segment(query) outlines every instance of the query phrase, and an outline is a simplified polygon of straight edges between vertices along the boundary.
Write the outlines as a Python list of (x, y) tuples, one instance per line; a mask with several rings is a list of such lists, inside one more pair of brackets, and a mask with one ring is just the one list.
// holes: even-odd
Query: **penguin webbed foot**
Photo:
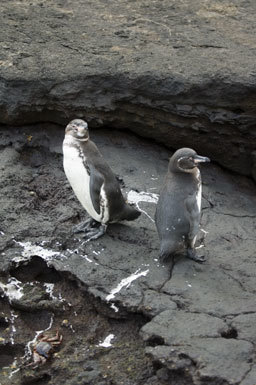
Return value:
[(84, 221), (73, 227), (73, 233), (87, 232), (93, 230), (91, 229), (96, 227), (95, 226), (99, 223), (92, 218), (88, 218), (88, 219)]
[(105, 234), (107, 227), (107, 225), (105, 224), (100, 224), (100, 226), (93, 228), (89, 231), (87, 231), (83, 236), (83, 240), (84, 238), (86, 242), (88, 242), (92, 240), (98, 239), (100, 237)]
[(195, 261), (196, 262), (200, 263), (204, 263), (206, 260), (204, 256), (202, 254), (201, 256), (197, 255), (195, 249), (191, 248), (188, 248), (187, 251), (187, 257), (190, 259)]

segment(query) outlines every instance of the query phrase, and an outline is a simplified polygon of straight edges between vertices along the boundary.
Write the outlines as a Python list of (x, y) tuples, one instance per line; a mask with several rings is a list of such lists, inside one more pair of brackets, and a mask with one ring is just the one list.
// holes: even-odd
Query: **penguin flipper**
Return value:
[(196, 196), (196, 192), (195, 194), (189, 195), (187, 199), (185, 199), (185, 208), (187, 219), (188, 217), (190, 227), (188, 237), (189, 247), (194, 248), (195, 243), (197, 234), (198, 234), (200, 227), (200, 222), (201, 214), (198, 206)]
[(93, 165), (89, 164), (90, 174), (90, 194), (93, 206), (95, 210), (99, 215), (100, 213), (100, 195), (102, 186), (104, 182), (104, 178), (102, 175)]

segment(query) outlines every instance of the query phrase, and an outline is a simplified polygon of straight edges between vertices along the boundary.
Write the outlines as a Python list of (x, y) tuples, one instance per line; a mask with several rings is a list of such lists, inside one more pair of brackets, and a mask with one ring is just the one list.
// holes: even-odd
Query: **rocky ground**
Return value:
[[(256, 373), (255, 348), (256, 339), (255, 262), (256, 187), (251, 180), (236, 174), (229, 174), (213, 163), (202, 168), (203, 186), (203, 205), (202, 228), (208, 233), (202, 233), (200, 242), (207, 261), (201, 265), (181, 256), (177, 258), (171, 277), (168, 267), (160, 264), (158, 260), (159, 244), (153, 220), (156, 202), (171, 152), (160, 146), (129, 134), (107, 129), (94, 130), (91, 135), (117, 175), (125, 195), (143, 211), (139, 219), (131, 223), (110, 225), (105, 237), (84, 244), (82, 237), (73, 235), (71, 228), (86, 216), (72, 192), (63, 172), (61, 146), (64, 128), (47, 124), (2, 128), (0, 142), (1, 183), (0, 188), (1, 211), (0, 260), (0, 325), (1, 337), (0, 362), (1, 366), (0, 381), (2, 385), (52, 384), (135, 385), (209, 385), (254, 385)], [(32, 342), (41, 330), (54, 335), (58, 329), (64, 339), (47, 363), (36, 369), (26, 366), (31, 360)]]
[(106, 0), (86, 1), (80, 0), (0, 0), (0, 123), (24, 125), (28, 123), (51, 122), (64, 124), (73, 117), (86, 117), (91, 127), (106, 126), (131, 130), (142, 136), (152, 138), (174, 149), (185, 145), (193, 147), (229, 169), (256, 178), (255, 126), (256, 112), (255, 103), (256, 75), (255, 54), (256, 50), (255, 23), (256, 0), (142, 0), (138, 1)]
[[(1, 203), (0, 220), (0, 345), (0, 385), (64, 384), (123, 385), (255, 385), (256, 372), (255, 349), (256, 334), (255, 275), (255, 254), (256, 188), (249, 176), (256, 180), (255, 109), (256, 72), (255, 59), (255, 1), (179, 0), (104, 1), (62, 0), (1, 0), (0, 5), (0, 128), (0, 197)], [(85, 244), (81, 236), (74, 236), (71, 230), (74, 225), (86, 217), (66, 180), (62, 167), (61, 145), (65, 124), (75, 117), (84, 118), (89, 122), (93, 137), (117, 175), (124, 193), (143, 213), (135, 222), (109, 226), (107, 235), (96, 241)], [(171, 150), (188, 145), (214, 161), (202, 169), (203, 183), (203, 205), (202, 232), (199, 243), (207, 259), (206, 263), (199, 265), (183, 257), (177, 258), (171, 275), (168, 266), (162, 266), (158, 260), (159, 243), (154, 224), (154, 211)], [(57, 328), (64, 339), (46, 364), (36, 369), (26, 365), (31, 361), (31, 350), (40, 330), (55, 335)]]

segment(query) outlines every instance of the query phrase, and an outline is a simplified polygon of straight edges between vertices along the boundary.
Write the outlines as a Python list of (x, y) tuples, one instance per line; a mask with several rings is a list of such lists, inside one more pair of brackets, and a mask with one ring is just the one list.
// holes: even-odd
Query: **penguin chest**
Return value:
[(86, 165), (86, 158), (76, 147), (66, 146), (64, 142), (63, 149), (63, 153), (64, 157), (63, 162), (64, 170), (67, 178), (75, 194), (82, 205), (88, 213), (92, 218), (99, 222), (105, 223), (109, 220), (107, 199), (104, 188), (104, 184), (102, 185), (100, 193), (100, 213), (97, 213), (93, 205), (91, 196), (90, 191), (90, 172)]
[(196, 174), (197, 181), (197, 185), (196, 200), (199, 213), (201, 212), (201, 208), (202, 192), (202, 186), (201, 177), (199, 169), (197, 169), (197, 176)]

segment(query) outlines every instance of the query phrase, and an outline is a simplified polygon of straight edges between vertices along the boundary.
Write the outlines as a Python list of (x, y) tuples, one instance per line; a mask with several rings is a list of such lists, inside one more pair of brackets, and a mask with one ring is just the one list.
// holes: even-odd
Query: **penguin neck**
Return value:
[(197, 177), (197, 175), (200, 175), (200, 171), (198, 167), (195, 167), (191, 169), (184, 169), (178, 166), (178, 164), (173, 164), (173, 162), (170, 162), (169, 165), (169, 170), (170, 172), (186, 174), (191, 174)]
[(77, 147), (87, 143), (89, 141), (89, 137), (80, 139), (68, 134), (66, 134), (64, 140), (64, 144), (66, 145), (73, 146)]

